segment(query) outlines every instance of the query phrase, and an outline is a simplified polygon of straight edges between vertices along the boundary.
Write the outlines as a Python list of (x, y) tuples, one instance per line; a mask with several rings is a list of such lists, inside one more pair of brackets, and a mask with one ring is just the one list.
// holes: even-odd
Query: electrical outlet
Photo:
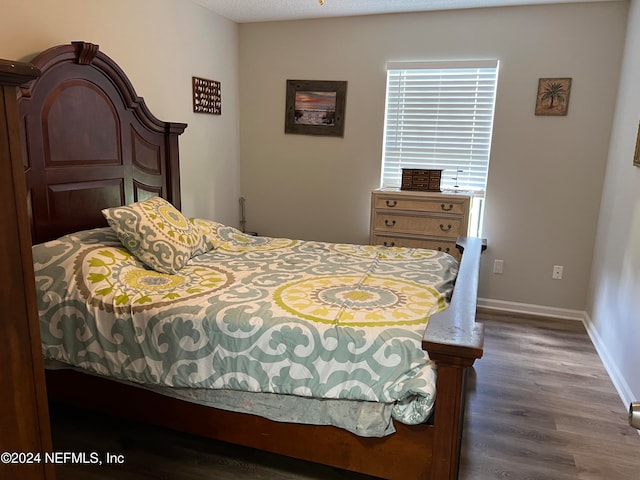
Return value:
[(503, 272), (503, 260), (499, 259), (495, 260), (494, 259), (493, 272), (495, 274), (502, 274)]
[(563, 266), (556, 265), (553, 267), (552, 278), (555, 279), (562, 279), (563, 275)]

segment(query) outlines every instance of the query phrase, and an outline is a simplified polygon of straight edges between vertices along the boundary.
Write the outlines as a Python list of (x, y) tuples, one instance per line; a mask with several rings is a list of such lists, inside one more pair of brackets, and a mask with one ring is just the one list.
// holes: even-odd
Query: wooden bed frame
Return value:
[[(178, 136), (186, 129), (186, 124), (161, 122), (152, 115), (121, 69), (95, 45), (83, 41), (46, 50), (31, 62), (43, 73), (18, 91), (18, 96), (27, 189), (33, 243), (39, 243), (74, 231), (106, 225), (101, 209), (161, 195), (180, 209), (180, 186), (178, 156)], [(225, 411), (178, 400), (109, 380), (71, 371), (47, 371), (48, 400), (131, 419), (384, 478), (408, 480), (418, 479), (449, 480), (457, 479), (464, 409), (466, 370), (483, 354), (483, 326), (475, 322), (477, 288), (482, 240), (468, 238), (459, 242), (464, 253), (450, 308), (430, 319), (422, 346), (438, 364), (437, 395), (434, 414), (430, 423), (414, 426), (396, 423), (397, 432), (384, 438), (362, 438), (336, 427), (273, 422), (257, 416)]]

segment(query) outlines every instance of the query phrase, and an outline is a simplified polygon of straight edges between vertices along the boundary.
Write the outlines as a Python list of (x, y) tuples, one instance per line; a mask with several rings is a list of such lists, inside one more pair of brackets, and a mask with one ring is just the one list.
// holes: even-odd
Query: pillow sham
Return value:
[(142, 201), (123, 206), (108, 208), (101, 211), (122, 244), (137, 258), (149, 267), (159, 272), (173, 274), (177, 273), (202, 246), (203, 242), (200, 230), (191, 223), (183, 214), (167, 201), (160, 197), (155, 197)]
[(190, 218), (190, 220), (199, 231), (202, 236), (202, 245), (204, 246), (204, 250), (197, 253), (204, 253), (218, 247), (217, 246), (223, 242), (219, 237), (218, 232), (219, 228), (230, 228), (221, 223), (206, 219), (200, 218)]

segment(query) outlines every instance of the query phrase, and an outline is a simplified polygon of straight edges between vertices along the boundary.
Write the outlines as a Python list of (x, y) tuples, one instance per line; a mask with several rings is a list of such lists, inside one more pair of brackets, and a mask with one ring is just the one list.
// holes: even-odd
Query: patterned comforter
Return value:
[(349, 245), (248, 236), (231, 227), (218, 226), (209, 252), (193, 257), (179, 273), (171, 275), (148, 269), (126, 250), (109, 227), (81, 232), (33, 247), (44, 357), (92, 372), (122, 380), (158, 386), (238, 390), (322, 398), (361, 400), (395, 404), (393, 417), (408, 424), (424, 421), (430, 414), (435, 396), (435, 367), (420, 345), (429, 316), (445, 308), (457, 273), (457, 262), (447, 254), (428, 250)]

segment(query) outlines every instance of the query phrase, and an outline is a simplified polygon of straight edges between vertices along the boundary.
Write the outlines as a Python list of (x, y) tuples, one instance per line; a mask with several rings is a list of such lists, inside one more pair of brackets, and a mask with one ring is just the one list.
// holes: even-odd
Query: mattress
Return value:
[(435, 398), (435, 365), (420, 347), (429, 316), (445, 308), (457, 274), (457, 261), (445, 253), (426, 250), (325, 243), (245, 235), (233, 228), (200, 219), (199, 224), (207, 224), (209, 250), (192, 258), (179, 273), (171, 275), (150, 270), (126, 250), (109, 227), (79, 232), (33, 247), (44, 358), (97, 374), (159, 390), (164, 389), (206, 404), (198, 391), (246, 392), (321, 400), (343, 400), (384, 404), (395, 420), (411, 424), (423, 422), (430, 416)]

